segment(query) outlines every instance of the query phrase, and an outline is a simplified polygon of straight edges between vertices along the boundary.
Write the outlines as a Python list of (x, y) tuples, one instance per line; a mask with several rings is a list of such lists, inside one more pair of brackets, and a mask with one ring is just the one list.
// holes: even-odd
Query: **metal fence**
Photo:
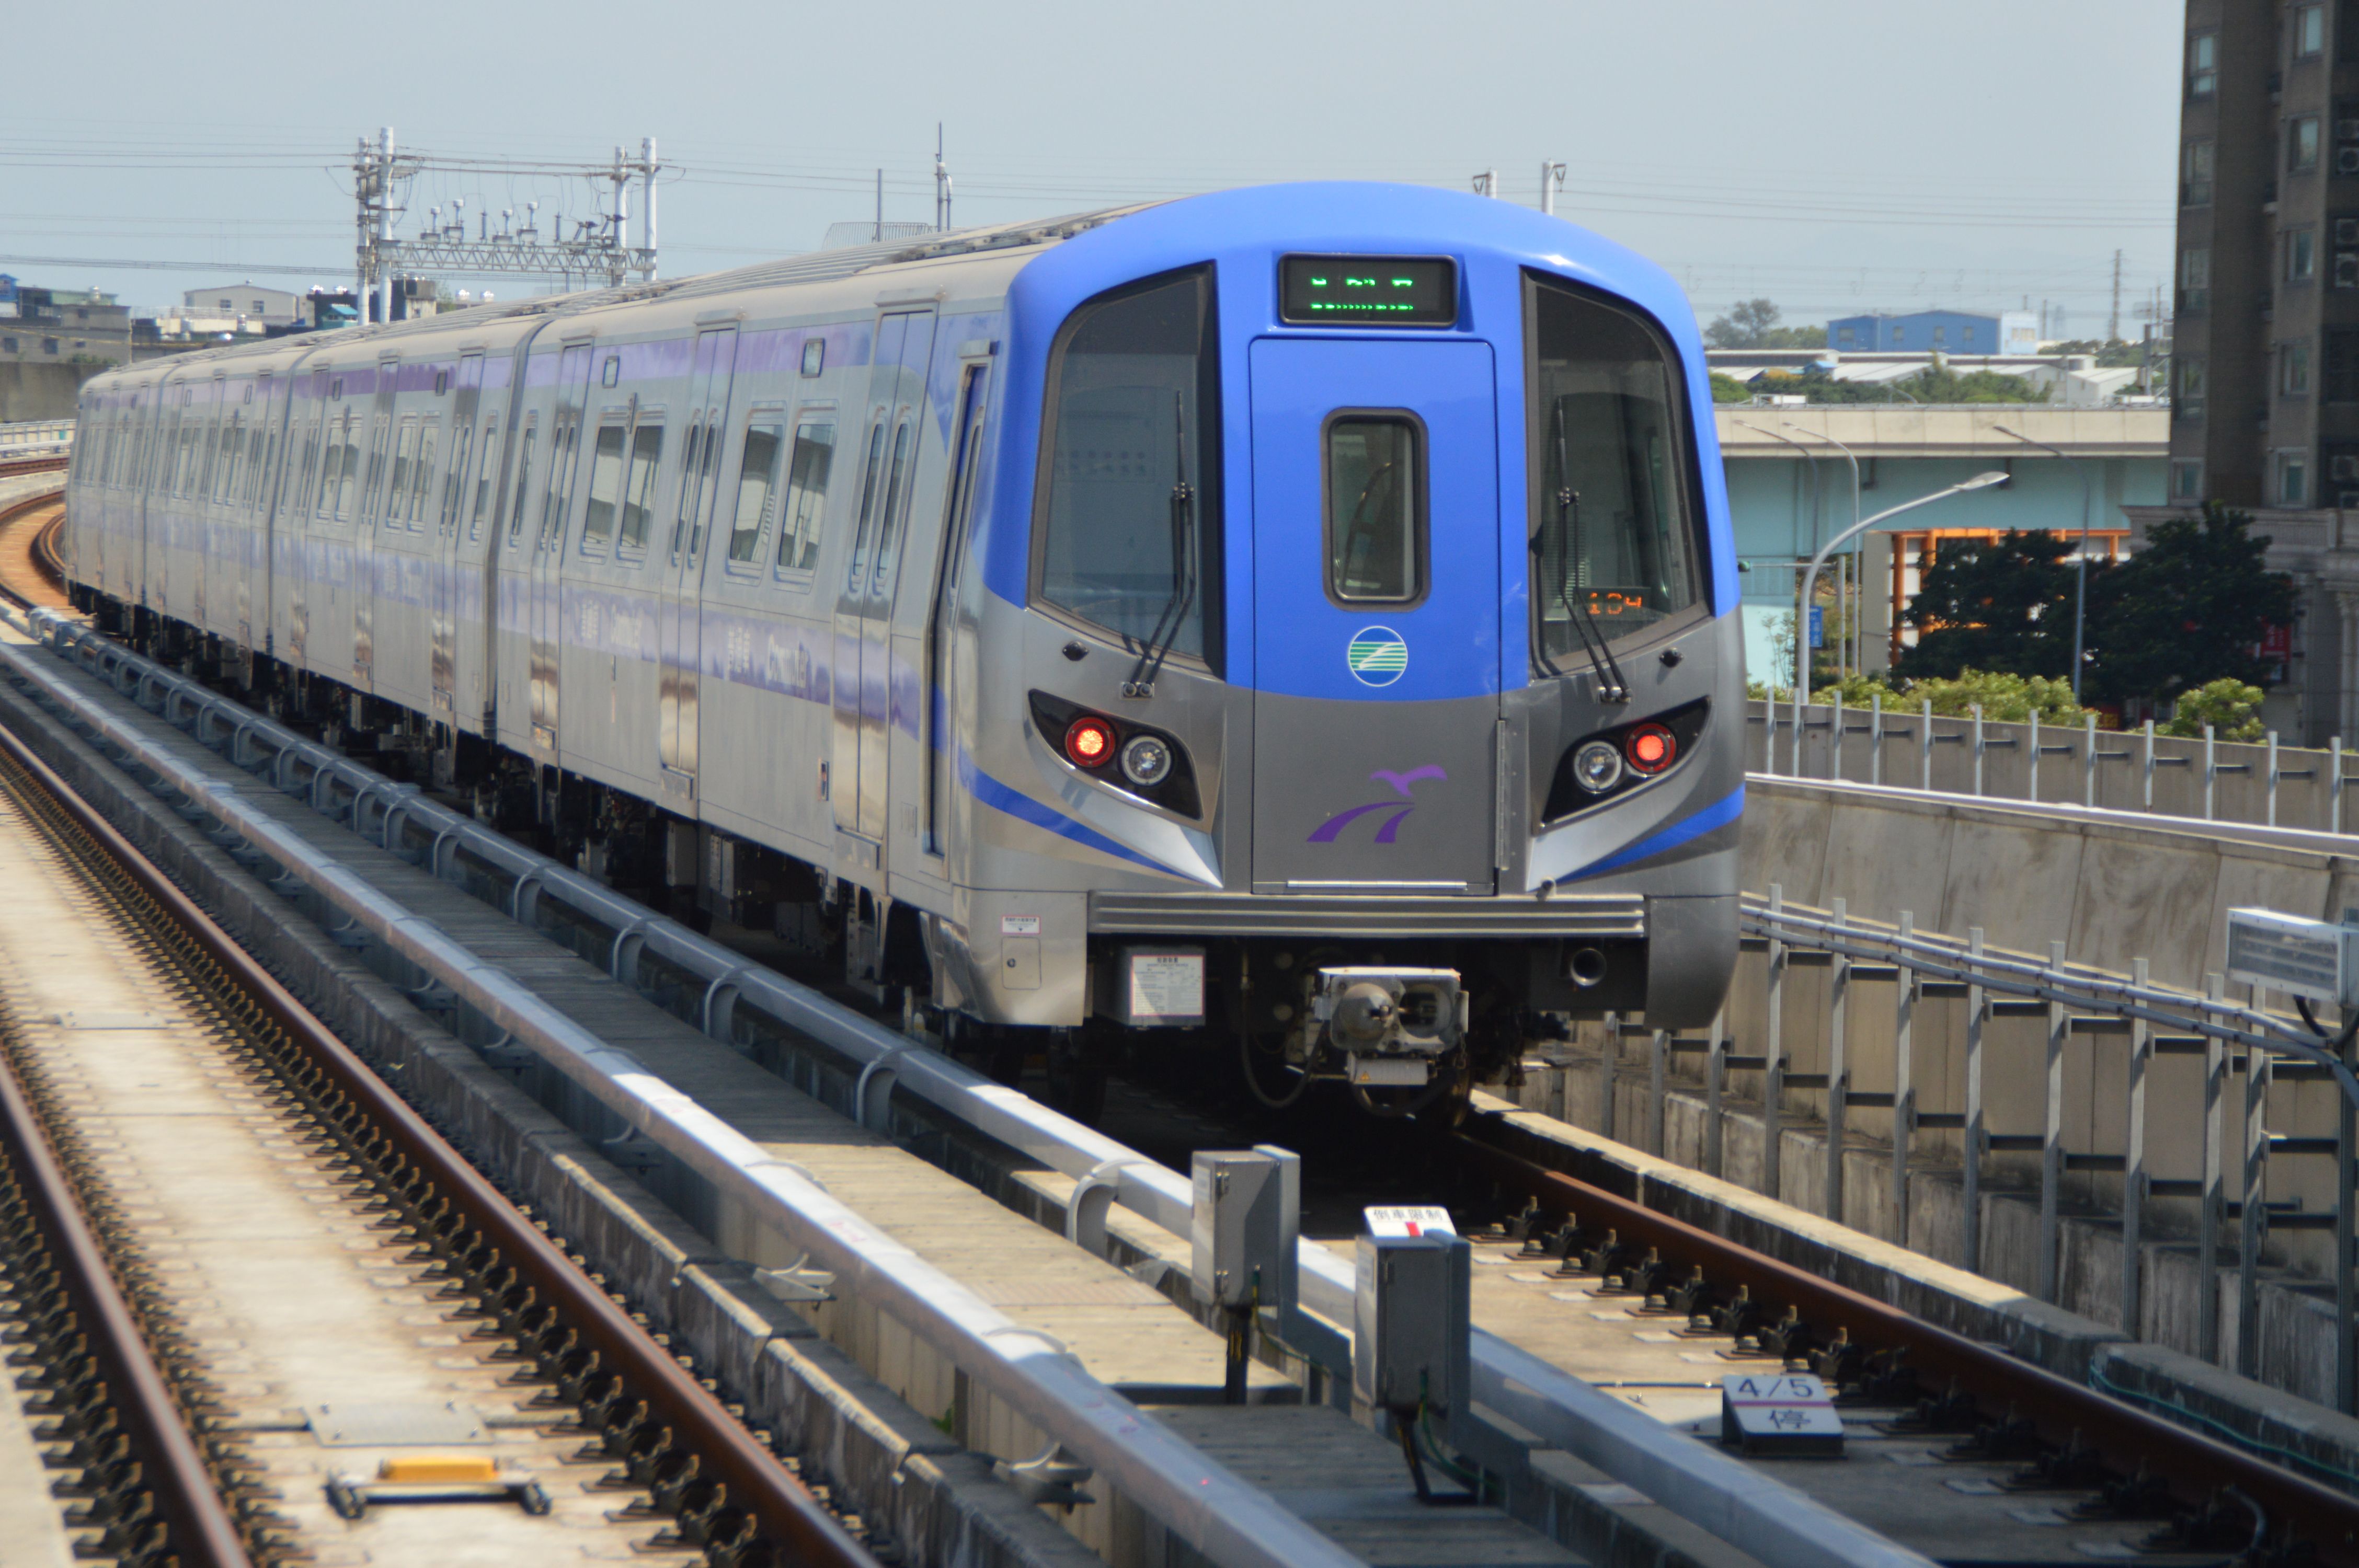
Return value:
[(61, 420), (29, 421), (0, 424), (0, 448), (31, 445), (50, 445), (71, 442), (75, 422), (69, 418)]
[(2200, 738), (2158, 734), (2150, 720), (2135, 732), (2100, 730), (2093, 713), (2073, 727), (1984, 719), (1978, 706), (1964, 717), (1936, 717), (1927, 702), (1907, 710), (1843, 705), (1838, 699), (1805, 705), (1788, 698), (1748, 702), (1748, 766), (1773, 776), (1843, 781), (1984, 797), (2341, 833), (2347, 818), (2346, 796), (2359, 779), (2337, 736), (2324, 752), (2285, 746), (2274, 731), (2250, 744), (2221, 741), (2208, 725)]
[[(1962, 937), (1918, 931), (1907, 913), (1893, 925), (1853, 920), (1840, 899), (1826, 912), (1788, 905), (1775, 884), (1763, 898), (1746, 894), (1742, 920), (1745, 948), (1760, 956), (1758, 994), (1735, 996), (1701, 1039), (1625, 1024), (1619, 1035), (1644, 1043), (1647, 1073), (1644, 1138), (1648, 1153), (1663, 1154), (1675, 1056), (1702, 1054), (1702, 1168), (1723, 1174), (1724, 1112), (1740, 1074), (1764, 1120), (1760, 1190), (1779, 1195), (1782, 1133), (1813, 1091), (1825, 1132), (1823, 1211), (1839, 1220), (1845, 1213), (1845, 1159), (1854, 1131), (1888, 1136), (1890, 1210), (1906, 1223), (1913, 1166), (1920, 1174), (1930, 1134), (1951, 1133), (1960, 1156), (1963, 1267), (1981, 1272), (1985, 1260), (1981, 1201), (2000, 1159), (2028, 1156), (2037, 1188), (2036, 1294), (2057, 1301), (2067, 1179), (2078, 1173), (2115, 1178), (2123, 1245), (2119, 1310), (2124, 1330), (2136, 1336), (2144, 1320), (2142, 1251), (2158, 1199), (2192, 1206), (2199, 1279), (2216, 1281), (2225, 1224), (2234, 1223), (2240, 1302), (2250, 1303), (2269, 1229), (2332, 1232), (2337, 1408), (2354, 1413), (2359, 1377), (2354, 1337), (2354, 1108), (2359, 1108), (2354, 1046), (2269, 1009), (2265, 995), (2232, 1001), (2215, 973), (2200, 994), (2150, 983), (2143, 959), (2125, 976), (2069, 962), (2060, 943), (2046, 959), (1988, 948), (1978, 926)], [(2028, 1125), (1995, 1126), (1994, 1031), (2000, 1019), (2038, 1020), (2037, 1093), (2006, 1097), (2017, 1113), (2036, 1101)], [(2329, 1087), (2334, 1131), (2325, 1136), (2274, 1132), (2268, 1124), (2272, 1085), (2309, 1081)], [(2201, 1058), (2201, 1095), (2192, 1125), (2155, 1125), (2153, 1080), (2158, 1057)], [(2302, 1183), (2340, 1195), (2329, 1209), (2268, 1197), (2273, 1161), (2332, 1161), (2332, 1183)], [(2109, 1114), (2086, 1118), (2079, 1139), (2068, 1132), (2066, 1068), (2077, 1056), (2089, 1094), (2104, 1080), (2121, 1096)], [(1948, 1032), (1964, 1044), (1933, 1072), (1915, 1047), (1935, 1008), (1949, 1009)], [(2200, 1293), (2197, 1352), (2216, 1364), (2222, 1346), (2218, 1291)], [(2234, 1368), (2258, 1375), (2257, 1314), (2238, 1313)], [(1870, 1023), (1891, 1054), (1866, 1076), (1853, 1043)], [(1799, 1006), (1797, 971), (1825, 970), (1821, 1006)], [(1734, 1051), (1731, 1012), (1740, 1013), (1758, 1049)], [(1818, 1037), (1798, 1039), (1788, 1018), (1809, 1018)], [(1890, 1087), (1870, 1090), (1854, 1082), (1864, 1076)]]

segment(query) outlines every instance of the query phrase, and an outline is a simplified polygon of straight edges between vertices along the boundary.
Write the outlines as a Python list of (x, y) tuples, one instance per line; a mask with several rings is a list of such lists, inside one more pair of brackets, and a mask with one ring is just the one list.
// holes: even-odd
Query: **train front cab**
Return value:
[[(1055, 333), (1032, 385), (1019, 350), (1007, 404), (1011, 427), (1039, 418), (1031, 492), (1003, 482), (997, 514), (1028, 518), (1020, 552), (996, 533), (985, 565), (995, 599), (1023, 607), (1021, 634), (984, 639), (982, 692), (961, 748), (975, 809), (961, 952), (948, 955), (949, 992), (988, 1019), (1081, 1028), (1099, 1047), (1244, 1039), (1264, 1087), (1342, 1074), (1362, 1087), (1415, 1094), (1502, 1066), (1546, 1014), (1641, 1013), (1663, 1028), (1707, 1022), (1734, 968), (1741, 683), (1731, 556), (1692, 317), (1659, 271), (1558, 223), (1470, 198), (1336, 188), (1276, 188), (1158, 208), (1061, 246), (1027, 269), (1011, 294), (1012, 337), (1047, 316)], [(1231, 230), (1255, 238), (1202, 258), (1205, 236)]]

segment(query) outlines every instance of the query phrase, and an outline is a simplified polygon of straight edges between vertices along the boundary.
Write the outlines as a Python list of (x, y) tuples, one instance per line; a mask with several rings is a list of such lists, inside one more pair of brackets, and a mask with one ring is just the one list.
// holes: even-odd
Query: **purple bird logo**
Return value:
[(1387, 810), (1393, 814), (1379, 825), (1375, 834), (1375, 844), (1395, 844), (1401, 823), (1416, 808), (1412, 792), (1416, 784), (1429, 778), (1447, 782), (1447, 773), (1438, 764), (1424, 764), (1402, 773), (1380, 769), (1369, 774), (1371, 781), (1387, 784), (1398, 798), (1365, 803), (1338, 813), (1310, 835), (1308, 843), (1333, 843), (1344, 827), (1363, 816)]

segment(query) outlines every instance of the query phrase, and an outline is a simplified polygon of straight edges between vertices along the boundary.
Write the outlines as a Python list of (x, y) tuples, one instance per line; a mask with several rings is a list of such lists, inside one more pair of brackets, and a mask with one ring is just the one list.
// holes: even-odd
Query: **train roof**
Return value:
[(545, 319), (648, 305), (687, 306), (721, 297), (836, 282), (892, 268), (988, 257), (1026, 274), (1027, 293), (1064, 305), (1127, 278), (1259, 249), (1372, 251), (1449, 246), (1486, 249), (1631, 298), (1686, 341), (1694, 339), (1694, 318), (1682, 292), (1662, 269), (1622, 246), (1558, 218), (1509, 203), (1432, 188), (1371, 182), (1308, 182), (1251, 187), (810, 253), (675, 279), (484, 304), (397, 322), (360, 326), (200, 351), (109, 373), (92, 384), (101, 395), (190, 378), (189, 373), (231, 362), (260, 371), (269, 360), (292, 369), (319, 352), (376, 354), (411, 339), (454, 332), (511, 341)]

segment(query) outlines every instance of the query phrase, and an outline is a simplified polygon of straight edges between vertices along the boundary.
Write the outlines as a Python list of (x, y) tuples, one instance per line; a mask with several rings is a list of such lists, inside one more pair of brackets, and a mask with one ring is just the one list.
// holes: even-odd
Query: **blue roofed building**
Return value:
[(2014, 355), (2038, 353), (2038, 318), (2030, 312), (1982, 313), (1947, 310), (1930, 310), (1897, 315), (1873, 313), (1834, 319), (1828, 325), (1828, 347), (1838, 351), (1938, 351), (1959, 356)]

